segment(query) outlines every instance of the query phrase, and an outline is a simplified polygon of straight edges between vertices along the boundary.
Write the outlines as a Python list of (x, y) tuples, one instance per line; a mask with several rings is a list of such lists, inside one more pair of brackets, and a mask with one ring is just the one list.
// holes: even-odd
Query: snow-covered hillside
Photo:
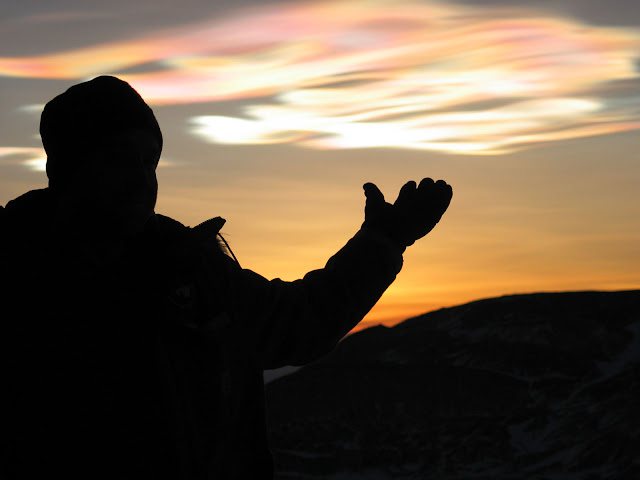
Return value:
[(267, 384), (271, 439), (280, 479), (556, 479), (631, 479), (640, 477), (640, 291), (584, 292), (519, 295), (484, 300), (415, 317), (392, 328), (373, 327), (346, 338), (333, 353), (317, 362)]

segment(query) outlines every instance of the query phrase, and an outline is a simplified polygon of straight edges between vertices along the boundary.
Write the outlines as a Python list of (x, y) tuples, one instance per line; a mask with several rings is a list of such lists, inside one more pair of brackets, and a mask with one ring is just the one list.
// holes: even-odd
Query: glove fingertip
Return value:
[(363, 185), (364, 192), (366, 197), (375, 200), (380, 200), (380, 199), (384, 201), (384, 197), (382, 193), (379, 189), (374, 183), (368, 182)]

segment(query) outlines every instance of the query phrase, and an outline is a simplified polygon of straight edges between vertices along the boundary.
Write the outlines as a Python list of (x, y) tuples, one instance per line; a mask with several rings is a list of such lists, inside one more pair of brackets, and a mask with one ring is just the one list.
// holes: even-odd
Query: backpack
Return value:
[[(229, 326), (231, 320), (225, 312), (224, 299), (227, 294), (224, 272), (233, 266), (235, 258), (223, 239), (219, 241), (219, 231), (225, 221), (217, 216), (191, 229), (172, 219), (158, 215), (167, 247), (168, 256), (166, 280), (155, 300), (160, 303), (156, 311), (163, 312), (160, 323), (149, 330), (141, 350), (154, 356), (148, 363), (154, 371), (147, 372), (156, 382), (161, 399), (150, 404), (149, 421), (158, 424), (148, 436), (153, 442), (141, 451), (140, 460), (129, 458), (114, 466), (126, 473), (119, 478), (165, 478), (174, 480), (194, 480), (207, 478), (215, 452), (219, 450), (221, 440), (217, 428), (224, 420), (224, 413), (219, 406), (225, 391), (225, 373), (220, 367), (224, 362), (220, 345), (220, 332)], [(0, 421), (3, 433), (0, 437), (0, 476), (7, 478), (21, 478), (21, 465), (38, 461), (39, 451), (18, 451), (14, 449), (13, 430), (22, 426), (15, 425), (11, 419), (12, 398), (8, 398), (9, 405)], [(0, 233), (14, 227), (14, 222), (9, 220), (8, 211), (2, 208), (0, 212)], [(34, 463), (34, 472), (47, 471), (46, 462), (40, 467)], [(3, 237), (1, 255), (6, 258), (12, 252), (5, 250)], [(95, 465), (94, 478), (100, 478), (101, 466)], [(61, 441), (60, 445), (50, 445), (56, 449), (65, 447)], [(6, 341), (11, 341), (11, 335), (4, 335)], [(4, 427), (5, 418), (10, 424)]]
[(164, 304), (167, 314), (156, 344), (156, 362), (163, 390), (163, 408), (160, 417), (166, 419), (165, 441), (169, 448), (168, 457), (176, 479), (192, 480), (205, 477), (223, 438), (218, 434), (219, 427), (225, 420), (221, 402), (225, 394), (226, 373), (222, 368), (225, 362), (220, 344), (220, 333), (232, 322), (224, 309), (224, 299), (227, 293), (223, 274), (229, 263), (229, 256), (237, 261), (219, 232), (225, 221), (219, 216), (192, 228), (177, 227), (180, 232), (179, 250), (187, 248), (179, 253), (179, 267), (172, 285), (164, 299)]
[[(224, 441), (217, 428), (225, 421), (225, 413), (220, 404), (227, 391), (224, 350), (219, 343), (231, 321), (225, 310), (225, 300), (229, 294), (226, 273), (231, 268), (238, 268), (237, 261), (219, 232), (225, 221), (217, 216), (191, 229), (168, 217), (157, 215), (161, 230), (160, 249), (165, 261), (158, 270), (160, 280), (152, 288), (153, 294), (149, 301), (155, 305), (152, 315), (161, 314), (159, 323), (153, 317), (136, 328), (132, 338), (145, 344), (140, 346), (141, 357), (152, 356), (143, 368), (155, 381), (161, 400), (145, 394), (151, 401), (148, 425), (155, 425), (152, 432), (142, 434), (145, 440), (153, 440), (140, 457), (123, 460), (127, 465), (119, 478), (165, 478), (174, 480), (198, 480), (217, 468), (215, 452), (225, 451), (219, 444)], [(3, 266), (9, 260), (18, 270), (23, 258), (14, 254), (15, 243), (8, 234), (16, 228), (28, 242), (28, 246), (20, 245), (20, 250), (28, 253), (45, 239), (39, 230), (49, 219), (49, 192), (44, 189), (30, 192), (11, 202), (11, 207), (0, 208), (0, 252)], [(21, 466), (28, 465), (36, 472), (47, 472), (47, 463), (37, 464), (40, 450), (16, 450), (13, 432), (22, 425), (14, 422), (11, 405), (21, 397), (10, 393), (4, 415), (0, 416), (0, 475), (4, 478), (21, 478)], [(25, 292), (25, 300), (31, 299), (27, 282), (40, 279), (20, 275), (19, 280), (3, 278), (0, 284), (11, 282), (12, 289)], [(12, 341), (13, 330), (21, 328), (18, 317), (6, 314), (5, 329), (1, 344)], [(52, 465), (56, 465), (55, 452), (65, 452), (65, 443), (53, 444), (47, 439), (34, 445), (35, 449), (52, 449)], [(11, 370), (11, 348), (2, 352), (3, 367)], [(92, 478), (100, 478), (100, 466), (94, 465)], [(48, 436), (52, 439), (66, 432), (60, 431)], [(46, 282), (55, 282), (55, 278), (46, 278)], [(133, 438), (129, 443), (135, 446), (137, 441)], [(45, 304), (42, 311), (49, 313)]]

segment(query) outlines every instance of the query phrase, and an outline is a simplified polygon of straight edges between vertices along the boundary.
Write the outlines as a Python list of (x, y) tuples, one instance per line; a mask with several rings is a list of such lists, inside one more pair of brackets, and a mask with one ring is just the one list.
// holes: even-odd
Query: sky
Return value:
[(294, 280), (319, 267), (360, 228), (364, 213), (363, 183), (375, 182), (391, 203), (404, 182), (430, 177), (452, 184), (454, 199), (438, 227), (405, 252), (403, 271), (358, 328), (379, 324), (391, 325), (421, 313), (486, 297), (542, 291), (640, 289), (640, 3), (625, 0), (447, 1), (416, 0), (268, 1), (115, 1), (108, 2), (25, 0), (0, 7), (0, 204), (47, 183), (44, 154), (38, 133), (39, 116), (45, 103), (72, 85), (103, 74), (115, 75), (133, 85), (153, 109), (164, 133), (164, 148), (158, 172), (160, 187), (157, 211), (192, 226), (217, 215), (228, 220), (222, 231), (242, 266), (268, 277)]

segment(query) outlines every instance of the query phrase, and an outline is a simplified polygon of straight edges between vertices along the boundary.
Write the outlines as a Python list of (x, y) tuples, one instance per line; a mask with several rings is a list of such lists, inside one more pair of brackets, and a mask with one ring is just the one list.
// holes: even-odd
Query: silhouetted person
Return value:
[(157, 193), (156, 169), (162, 148), (162, 134), (151, 109), (129, 85), (113, 77), (100, 77), (72, 87), (47, 104), (42, 114), (40, 130), (47, 157), (48, 188), (28, 192), (0, 209), (2, 272), (2, 343), (1, 478), (14, 479), (66, 478), (155, 479), (271, 478), (273, 469), (265, 427), (262, 371), (280, 366), (305, 364), (330, 351), (367, 313), (400, 271), (404, 249), (433, 229), (451, 201), (451, 188), (443, 181), (408, 182), (393, 205), (387, 203), (375, 184), (366, 184), (365, 222), (360, 230), (325, 266), (294, 282), (270, 281), (238, 265), (218, 243), (217, 234), (224, 221), (218, 217), (192, 229), (154, 212)]

